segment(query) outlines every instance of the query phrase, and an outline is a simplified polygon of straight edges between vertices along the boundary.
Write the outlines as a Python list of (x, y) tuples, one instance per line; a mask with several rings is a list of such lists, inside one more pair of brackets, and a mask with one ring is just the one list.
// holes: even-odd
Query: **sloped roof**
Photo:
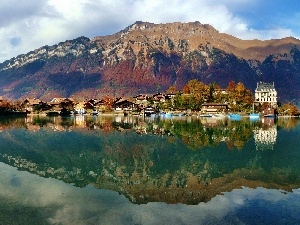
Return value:
[(133, 103), (133, 100), (130, 98), (121, 98), (114, 103), (115, 104), (121, 104), (126, 102)]
[(27, 101), (29, 105), (37, 105), (42, 101), (40, 99), (32, 98), (27, 98), (23, 101), (26, 102)]
[(275, 90), (274, 83), (267, 83), (259, 82), (257, 85), (256, 91)]
[(74, 99), (72, 98), (54, 98), (48, 103), (52, 105), (58, 104), (65, 101), (69, 101), (74, 102)]

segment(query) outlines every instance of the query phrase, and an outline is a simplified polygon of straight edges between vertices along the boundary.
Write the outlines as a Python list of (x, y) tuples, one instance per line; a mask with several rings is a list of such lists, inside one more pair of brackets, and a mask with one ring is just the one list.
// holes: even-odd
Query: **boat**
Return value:
[(250, 118), (259, 118), (260, 116), (260, 114), (258, 113), (250, 113), (249, 117), (250, 115)]
[(160, 112), (160, 114), (159, 115), (164, 118), (171, 118), (172, 117), (172, 113), (170, 112)]
[(176, 112), (172, 112), (172, 116), (183, 116), (184, 114), (185, 113), (178, 111), (174, 111)]
[(164, 116), (167, 118), (168, 118), (172, 117), (172, 113), (170, 112), (166, 112)]
[(253, 121), (259, 120), (260, 116), (260, 114), (258, 113), (250, 113), (249, 116), (250, 120)]
[(275, 114), (265, 114), (264, 117), (269, 117), (274, 118), (275, 116)]
[(212, 117), (212, 114), (199, 114), (199, 117)]
[(225, 117), (225, 115), (221, 113), (215, 113), (217, 114), (213, 114), (212, 117), (216, 118), (220, 118), (220, 119)]
[(148, 107), (144, 109), (144, 115), (147, 116), (151, 116), (151, 114), (155, 114), (155, 112), (154, 108), (150, 107)]
[(228, 114), (228, 117), (232, 120), (241, 120), (241, 115), (239, 114), (235, 114), (232, 113)]

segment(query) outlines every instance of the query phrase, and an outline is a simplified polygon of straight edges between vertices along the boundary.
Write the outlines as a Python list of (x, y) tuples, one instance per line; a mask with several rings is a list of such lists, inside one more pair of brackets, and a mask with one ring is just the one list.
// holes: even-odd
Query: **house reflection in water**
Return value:
[(78, 114), (80, 115), (75, 115), (77, 116), (73, 118), (75, 118), (75, 123), (74, 123), (77, 127), (81, 127), (82, 128), (86, 127), (86, 119), (84, 115)]
[(267, 150), (273, 150), (273, 148), (276, 142), (277, 134), (277, 127), (275, 123), (274, 122), (274, 118), (264, 118), (263, 117), (262, 122), (264, 126), (262, 128), (258, 128), (253, 131), (254, 133), (254, 137), (256, 148), (256, 150), (262, 150), (260, 151)]

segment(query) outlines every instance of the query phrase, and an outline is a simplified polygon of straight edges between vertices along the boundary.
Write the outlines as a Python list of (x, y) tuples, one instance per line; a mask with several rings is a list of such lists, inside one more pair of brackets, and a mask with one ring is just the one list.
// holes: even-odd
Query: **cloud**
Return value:
[(35, 17), (41, 14), (43, 7), (47, 1), (45, 0), (31, 0), (33, 1), (18, 0), (2, 1), (0, 3), (1, 4), (0, 11), (0, 28), (7, 27), (14, 23), (17, 23), (22, 20), (26, 20), (31, 17)]
[[(20, 54), (24, 54), (30, 51), (46, 45), (52, 45), (69, 39), (73, 39), (82, 36), (86, 36), (90, 38), (100, 35), (107, 35), (112, 34), (121, 30), (137, 21), (144, 21), (156, 23), (181, 22), (189, 22), (198, 21), (204, 24), (210, 24), (221, 32), (228, 33), (243, 39), (265, 39), (278, 38), (294, 35), (292, 28), (283, 25), (260, 29), (256, 29), (252, 27), (256, 18), (252, 17), (261, 4), (259, 0), (220, 0), (217, 5), (214, 1), (208, 0), (167, 0), (163, 1), (159, 0), (117, 0), (113, 1), (101, 0), (35, 0), (31, 1), (21, 0), (12, 0), (8, 1), (0, 1), (0, 40), (2, 44), (0, 47), (0, 62)], [(251, 16), (245, 17), (247, 13)], [(286, 20), (283, 16), (282, 21)]]

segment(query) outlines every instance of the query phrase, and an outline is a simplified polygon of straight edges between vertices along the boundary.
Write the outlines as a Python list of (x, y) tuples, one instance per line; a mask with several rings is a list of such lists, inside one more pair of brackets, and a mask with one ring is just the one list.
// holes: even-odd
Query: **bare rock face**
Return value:
[(169, 86), (174, 85), (180, 90), (190, 79), (197, 79), (207, 83), (215, 82), (222, 87), (226, 87), (229, 81), (243, 82), (247, 88), (254, 90), (257, 81), (275, 82), (275, 86), (282, 101), (300, 101), (300, 40), (290, 37), (282, 39), (265, 41), (257, 40), (242, 40), (226, 34), (220, 33), (211, 26), (197, 22), (185, 23), (156, 24), (144, 22), (136, 22), (136, 23), (113, 35), (97, 37), (90, 39), (83, 37), (63, 42), (53, 46), (45, 46), (31, 52), (6, 61), (0, 65), (0, 95), (12, 98), (36, 97), (47, 99), (57, 96), (84, 98), (99, 98), (106, 95), (115, 96), (133, 95), (140, 93), (152, 93), (165, 91)]

